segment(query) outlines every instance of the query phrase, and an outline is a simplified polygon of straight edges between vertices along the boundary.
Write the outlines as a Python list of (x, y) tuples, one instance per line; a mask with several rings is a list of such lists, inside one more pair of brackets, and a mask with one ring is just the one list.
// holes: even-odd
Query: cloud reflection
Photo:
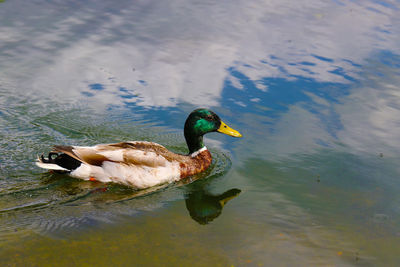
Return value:
[[(347, 83), (352, 78), (358, 78), (358, 66), (364, 62), (375, 49), (398, 51), (397, 39), (399, 27), (393, 27), (399, 22), (395, 17), (399, 10), (390, 5), (383, 5), (376, 1), (344, 2), (303, 1), (299, 3), (291, 1), (235, 1), (227, 3), (198, 5), (190, 2), (183, 4), (178, 1), (167, 4), (157, 1), (138, 2), (133, 5), (130, 1), (115, 3), (99, 3), (93, 1), (72, 5), (58, 1), (58, 3), (46, 3), (54, 12), (46, 12), (35, 7), (33, 3), (18, 8), (18, 15), (8, 11), (17, 9), (17, 3), (3, 3), (1, 15), (7, 23), (0, 26), (4, 54), (10, 56), (8, 60), (1, 60), (1, 66), (8, 78), (17, 80), (19, 76), (12, 70), (19, 65), (25, 77), (18, 81), (23, 87), (44, 93), (50, 90), (60, 98), (82, 98), (81, 92), (91, 84), (101, 84), (105, 89), (91, 95), (100, 108), (105, 104), (123, 105), (129, 102), (117, 92), (122, 87), (133, 94), (141, 95), (141, 101), (131, 99), (136, 105), (151, 106), (174, 106), (179, 102), (186, 102), (199, 106), (219, 106), (225, 79), (230, 76), (226, 70), (233, 66), (252, 80), (257, 81), (270, 77), (293, 79), (299, 76), (325, 82)], [(24, 21), (18, 22), (18, 17), (23, 17)], [(260, 91), (267, 89), (260, 85)]]
[[(245, 1), (238, 0), (224, 3), (198, 3), (174, 1), (167, 4), (159, 1), (104, 3), (96, 1), (68, 4), (61, 1), (43, 4), (48, 8), (38, 8), (34, 2), (21, 6), (13, 1), (3, 3), (0, 13), (5, 22), (0, 27), (2, 50), (0, 57), (1, 80), (15, 85), (17, 90), (35, 92), (34, 97), (47, 97), (56, 102), (89, 102), (90, 107), (102, 110), (111, 107), (134, 107), (173, 108), (183, 103), (196, 106), (215, 107), (226, 107), (230, 110), (260, 115), (265, 123), (274, 123), (276, 127), (267, 129), (277, 132), (284, 128), (285, 118), (296, 121), (303, 116), (309, 122), (301, 125), (304, 138), (311, 141), (303, 142), (328, 146), (340, 139), (343, 143), (358, 147), (365, 146), (364, 139), (373, 140), (377, 138), (385, 145), (396, 143), (397, 125), (395, 118), (399, 105), (390, 99), (382, 100), (388, 93), (377, 97), (375, 91), (366, 89), (361, 93), (352, 92), (364, 78), (364, 70), (371, 58), (383, 51), (389, 51), (388, 55), (381, 55), (381, 60), (400, 53), (398, 42), (399, 30), (399, 9), (394, 5), (378, 1), (355, 1), (351, 2), (333, 1)], [(370, 116), (353, 124), (360, 109)], [(365, 110), (364, 103), (381, 108), (377, 112)], [(360, 133), (372, 127), (373, 130), (359, 140)], [(303, 129), (308, 124), (314, 133)], [(287, 131), (293, 131), (294, 122)], [(361, 101), (354, 105), (353, 100)]]

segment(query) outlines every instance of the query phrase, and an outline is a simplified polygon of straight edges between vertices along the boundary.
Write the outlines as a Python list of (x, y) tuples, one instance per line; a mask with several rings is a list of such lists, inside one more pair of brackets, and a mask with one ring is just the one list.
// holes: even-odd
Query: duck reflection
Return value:
[[(149, 205), (153, 196), (157, 202), (163, 199), (163, 191), (168, 185), (164, 185), (142, 190), (136, 190), (118, 185), (107, 185), (97, 182), (85, 182), (70, 178), (60, 179), (61, 174), (50, 174), (42, 178), (42, 183), (55, 189), (61, 193), (57, 202), (65, 204), (72, 204), (80, 206), (87, 206), (88, 203), (95, 204), (115, 204), (123, 202), (135, 200), (134, 203), (141, 199), (137, 204), (139, 205), (144, 204)], [(197, 181), (201, 183), (194, 183), (193, 179), (190, 182), (184, 181), (174, 186), (186, 186), (184, 196), (187, 209), (191, 218), (200, 224), (207, 224), (219, 216), (222, 212), (223, 208), (227, 202), (236, 197), (241, 193), (240, 189), (234, 188), (226, 191), (220, 194), (213, 194), (209, 192), (209, 181)], [(131, 201), (129, 207), (135, 206)], [(154, 195), (155, 191), (160, 193)], [(138, 205), (136, 208), (140, 208)]]
[(218, 195), (214, 195), (209, 193), (203, 188), (199, 190), (192, 191), (187, 194), (185, 198), (186, 206), (192, 219), (202, 225), (207, 224), (212, 221), (220, 215), (225, 204), (230, 200), (234, 198), (240, 194), (241, 190), (235, 188)]

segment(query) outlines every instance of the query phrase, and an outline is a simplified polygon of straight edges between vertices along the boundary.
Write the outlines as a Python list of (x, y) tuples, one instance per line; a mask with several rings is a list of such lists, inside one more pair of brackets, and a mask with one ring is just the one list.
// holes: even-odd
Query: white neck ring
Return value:
[(197, 151), (193, 152), (190, 156), (192, 157), (196, 157), (198, 155), (202, 152), (208, 149), (207, 148), (205, 145), (204, 147), (203, 147)]

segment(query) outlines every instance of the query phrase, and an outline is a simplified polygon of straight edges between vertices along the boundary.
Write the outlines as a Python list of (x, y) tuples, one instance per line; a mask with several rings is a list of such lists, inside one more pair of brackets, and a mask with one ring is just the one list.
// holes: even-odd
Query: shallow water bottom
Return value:
[[(322, 263), (322, 256), (299, 243), (301, 236), (294, 237), (289, 234), (280, 232), (275, 228), (264, 225), (262, 230), (256, 223), (235, 216), (234, 211), (227, 208), (217, 222), (206, 226), (199, 225), (191, 219), (185, 212), (184, 202), (176, 202), (156, 214), (150, 212), (127, 219), (117, 225), (105, 225), (79, 233), (75, 233), (66, 238), (60, 239), (43, 236), (33, 232), (24, 232), (3, 250), (0, 255), (6, 265), (15, 265), (22, 266), (28, 262), (33, 265), (43, 266), (93, 265), (99, 265), (108, 266), (112, 264), (123, 265), (172, 266), (262, 266), (281, 263), (290, 264)], [(262, 240), (254, 239), (253, 231), (258, 231)], [(341, 259), (333, 259), (335, 263)], [(232, 215), (235, 221), (231, 221)]]
[[(109, 266), (113, 264), (120, 266), (284, 266), (323, 266), (372, 265), (377, 262), (391, 264), (395, 263), (396, 248), (399, 244), (395, 237), (374, 239), (372, 234), (368, 236), (364, 235), (365, 231), (355, 232), (353, 227), (326, 227), (305, 218), (299, 218), (295, 227), (290, 221), (284, 222), (283, 214), (272, 216), (268, 219), (266, 214), (260, 214), (255, 218), (250, 211), (245, 214), (237, 214), (237, 206), (227, 204), (223, 213), (218, 219), (207, 225), (200, 225), (188, 216), (184, 201), (174, 201), (157, 211), (146, 211), (122, 218), (117, 222), (100, 224), (94, 227), (76, 231), (63, 236), (54, 236), (25, 229), (23, 230), (16, 229), (10, 240), (4, 242), (0, 251), (3, 266), (24, 266), (28, 263), (32, 266)], [(236, 200), (240, 206), (246, 204), (245, 191), (243, 196)], [(301, 217), (302, 211), (293, 211)], [(368, 255), (379, 255), (379, 259)]]

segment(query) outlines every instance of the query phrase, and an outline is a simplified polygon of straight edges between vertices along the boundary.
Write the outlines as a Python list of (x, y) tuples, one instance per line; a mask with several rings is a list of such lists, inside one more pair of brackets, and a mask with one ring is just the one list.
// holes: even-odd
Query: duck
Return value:
[(233, 129), (223, 122), (217, 114), (207, 108), (200, 108), (191, 112), (184, 123), (184, 135), (189, 152), (188, 154), (182, 154), (174, 153), (158, 143), (146, 141), (130, 141), (108, 144), (101, 144), (88, 146), (55, 145), (46, 158), (42, 155), (35, 161), (38, 167), (54, 172), (67, 174), (72, 177), (88, 181), (95, 181), (105, 183), (116, 183), (138, 189), (143, 189), (166, 183), (173, 183), (204, 171), (208, 169), (212, 162), (212, 155), (203, 142), (203, 135), (212, 132), (217, 132), (238, 138), (243, 136), (237, 130)]

